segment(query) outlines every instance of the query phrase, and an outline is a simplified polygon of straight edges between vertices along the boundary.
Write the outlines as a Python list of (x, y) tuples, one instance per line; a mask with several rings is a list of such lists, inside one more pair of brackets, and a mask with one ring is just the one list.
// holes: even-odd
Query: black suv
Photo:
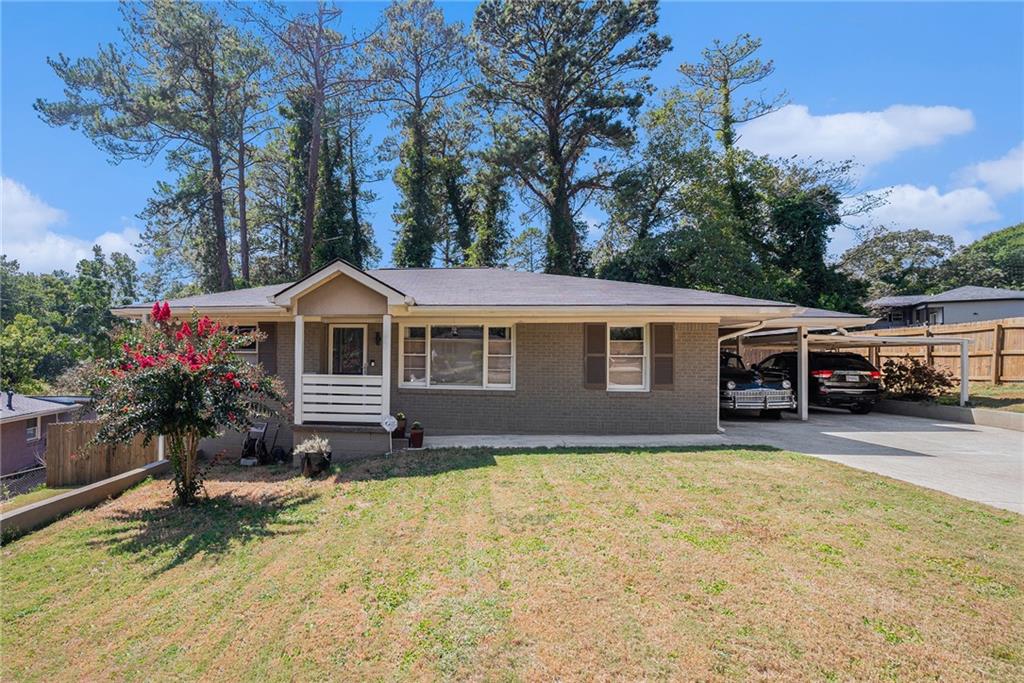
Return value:
[(759, 372), (755, 369), (745, 367), (741, 357), (731, 351), (721, 351), (719, 376), (720, 388), (720, 408), (732, 410), (759, 410), (762, 417), (780, 419), (782, 409), (792, 409), (796, 405), (790, 383), (782, 373)]
[[(810, 405), (845, 408), (856, 414), (868, 414), (880, 397), (880, 372), (869, 361), (859, 354), (847, 352), (809, 352), (808, 357), (809, 372), (808, 383)], [(792, 381), (794, 392), (798, 392), (797, 371), (797, 352), (786, 352), (769, 356), (756, 367), (763, 372), (783, 372)]]

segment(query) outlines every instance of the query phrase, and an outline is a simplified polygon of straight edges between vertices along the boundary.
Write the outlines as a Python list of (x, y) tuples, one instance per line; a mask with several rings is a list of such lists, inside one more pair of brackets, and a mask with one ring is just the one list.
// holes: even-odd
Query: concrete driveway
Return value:
[(812, 410), (809, 422), (803, 423), (787, 413), (781, 422), (723, 415), (722, 425), (726, 442), (730, 444), (764, 444), (823, 458), (993, 506), (1024, 514), (1024, 433), (995, 428), (876, 413), (860, 416), (824, 410)]

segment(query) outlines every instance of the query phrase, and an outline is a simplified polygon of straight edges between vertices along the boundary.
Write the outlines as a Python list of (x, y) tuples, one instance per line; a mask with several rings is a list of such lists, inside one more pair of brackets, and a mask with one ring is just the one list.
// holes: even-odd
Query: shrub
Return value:
[(174, 490), (177, 501), (185, 506), (195, 503), (202, 488), (202, 476), (196, 465), (199, 439), (213, 437), (226, 427), (241, 432), (246, 432), (257, 417), (275, 412), (273, 404), (283, 402), (284, 394), (280, 381), (264, 372), (261, 366), (250, 364), (234, 352), (261, 338), (261, 333), (237, 333), (193, 312), (190, 321), (174, 322), (166, 302), (161, 306), (154, 304), (151, 320), (122, 330), (117, 352), (109, 359), (97, 359), (78, 368), (71, 382), (93, 398), (98, 426), (96, 441), (123, 442), (143, 433), (147, 443), (159, 435), (164, 435), (174, 473)]
[(933, 400), (939, 397), (942, 393), (951, 389), (955, 386), (952, 376), (948, 371), (932, 366), (908, 355), (898, 359), (889, 359), (882, 365), (882, 381), (887, 395), (893, 398), (905, 400)]

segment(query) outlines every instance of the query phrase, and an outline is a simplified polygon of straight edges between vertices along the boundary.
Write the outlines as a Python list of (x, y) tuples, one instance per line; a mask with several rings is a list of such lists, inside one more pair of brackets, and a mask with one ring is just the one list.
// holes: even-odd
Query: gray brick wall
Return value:
[[(673, 388), (640, 393), (625, 393), (583, 388), (583, 323), (534, 324), (516, 325), (516, 389), (512, 391), (489, 391), (397, 388), (397, 343), (393, 346), (392, 412), (404, 411), (410, 421), (420, 420), (430, 434), (535, 433), (606, 434), (714, 433), (717, 428), (717, 324), (675, 323), (675, 355)], [(397, 326), (393, 338), (399, 340)]]

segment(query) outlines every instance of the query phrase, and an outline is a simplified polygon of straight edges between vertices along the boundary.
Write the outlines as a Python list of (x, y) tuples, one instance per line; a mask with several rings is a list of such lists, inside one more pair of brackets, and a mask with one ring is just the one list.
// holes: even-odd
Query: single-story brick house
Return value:
[(0, 475), (7, 475), (42, 465), (45, 457), (47, 428), (52, 423), (72, 420), (73, 412), (79, 410), (81, 406), (73, 402), (45, 400), (8, 391), (0, 394)]
[[(770, 320), (790, 320), (805, 310), (792, 304), (694, 290), (489, 268), (362, 270), (338, 260), (296, 282), (170, 300), (175, 316), (189, 316), (193, 310), (229, 324), (258, 327), (268, 337), (251, 350), (252, 359), (283, 379), (295, 408), (293, 418), (282, 427), (278, 443), (286, 447), (314, 432), (330, 437), (335, 452), (387, 451), (389, 440), (381, 419), (400, 412), (423, 425), (429, 434), (634, 434), (715, 433), (718, 428), (718, 343), (723, 330), (742, 329)], [(114, 310), (122, 318), (145, 318), (151, 306), (141, 304)], [(233, 434), (216, 447), (237, 446), (239, 438)]]

